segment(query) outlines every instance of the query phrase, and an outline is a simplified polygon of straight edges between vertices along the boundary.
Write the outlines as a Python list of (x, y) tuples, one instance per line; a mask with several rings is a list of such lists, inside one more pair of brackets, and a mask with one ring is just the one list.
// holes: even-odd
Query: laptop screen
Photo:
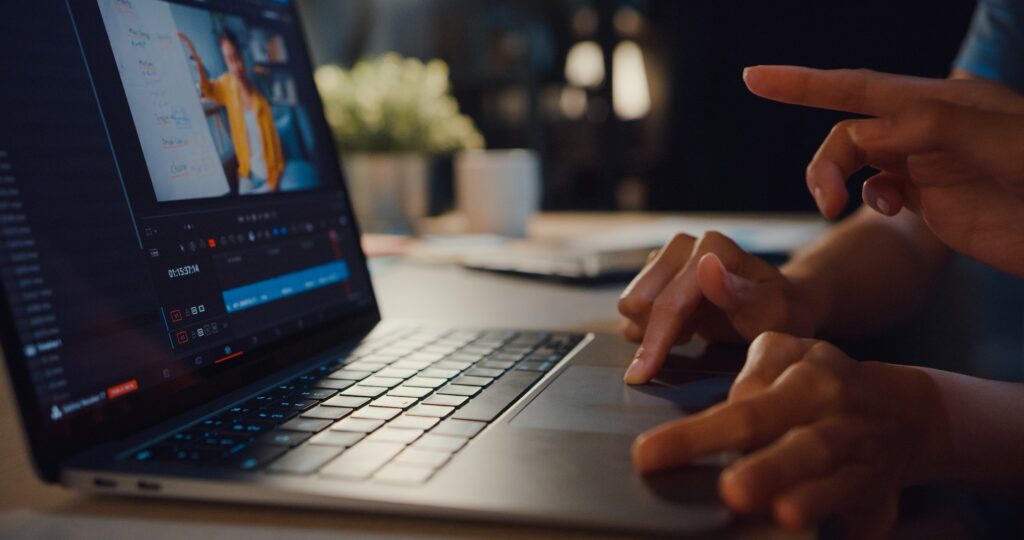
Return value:
[(344, 323), (347, 317), (375, 306), (356, 232), (293, 9), (283, 1), (229, 1), (93, 0), (35, 8), (42, 13), (19, 18), (18, 35), (35, 34), (31, 54), (5, 65), (0, 146), (0, 269), (13, 329), (3, 337), (9, 363), (20, 356), (44, 429), (66, 434), (110, 419), (115, 402), (144, 403), (132, 397), (181, 391), (230, 366), (258, 362), (270, 351), (299, 336)]

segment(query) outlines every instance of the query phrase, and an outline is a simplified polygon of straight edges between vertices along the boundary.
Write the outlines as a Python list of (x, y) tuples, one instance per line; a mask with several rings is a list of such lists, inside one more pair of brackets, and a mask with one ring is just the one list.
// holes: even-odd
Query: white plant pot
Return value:
[(417, 221), (428, 215), (430, 199), (430, 162), (427, 157), (417, 154), (355, 154), (342, 158), (349, 195), (362, 230), (367, 233), (406, 234), (414, 233)]

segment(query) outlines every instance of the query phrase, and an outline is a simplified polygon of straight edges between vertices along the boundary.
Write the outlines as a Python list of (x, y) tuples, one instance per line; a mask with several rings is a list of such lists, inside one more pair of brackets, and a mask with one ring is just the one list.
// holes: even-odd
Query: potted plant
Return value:
[(325, 114), (344, 162), (350, 196), (364, 230), (370, 232), (408, 233), (413, 231), (416, 220), (427, 215), (430, 203), (430, 165), (432, 160), (461, 150), (483, 148), (484, 141), (471, 119), (459, 112), (458, 104), (450, 94), (448, 66), (441, 60), (433, 60), (426, 63), (394, 54), (386, 54), (376, 58), (362, 60), (350, 69), (327, 64), (316, 71), (316, 82), (324, 103)]

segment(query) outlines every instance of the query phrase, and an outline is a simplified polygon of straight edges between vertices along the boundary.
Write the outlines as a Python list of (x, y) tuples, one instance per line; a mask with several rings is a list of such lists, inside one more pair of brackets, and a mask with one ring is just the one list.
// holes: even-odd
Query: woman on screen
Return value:
[(181, 32), (177, 33), (188, 48), (197, 68), (202, 95), (224, 106), (227, 112), (229, 127), (238, 162), (238, 194), (259, 193), (277, 191), (280, 178), (284, 168), (283, 152), (268, 100), (262, 95), (249, 78), (239, 42), (236, 36), (226, 28), (218, 33), (217, 40), (228, 72), (212, 80), (208, 77), (202, 62), (191, 40)]

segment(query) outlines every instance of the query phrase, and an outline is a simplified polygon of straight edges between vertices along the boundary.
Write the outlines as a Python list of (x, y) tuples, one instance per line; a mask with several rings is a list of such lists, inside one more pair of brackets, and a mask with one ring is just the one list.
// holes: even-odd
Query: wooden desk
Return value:
[[(0, 440), (0, 510), (25, 509), (48, 515), (129, 520), (150, 520), (157, 523), (185, 523), (227, 527), (218, 536), (224, 538), (245, 537), (229, 526), (269, 527), (312, 534), (324, 531), (371, 537), (378, 535), (471, 538), (532, 538), (549, 536), (591, 538), (595, 533), (429, 520), (185, 501), (160, 501), (113, 497), (87, 496), (39, 482), (32, 471), (17, 421), (5, 370), (0, 370), (0, 433), (9, 434)], [(422, 266), (384, 260), (373, 263), (375, 285), (384, 316), (389, 319), (416, 319), (476, 326), (503, 326), (608, 331), (617, 326), (615, 307), (620, 287), (576, 288), (464, 270), (449, 266)], [(578, 221), (562, 214), (540, 223), (545, 235), (561, 234), (575, 227), (613, 226), (646, 217), (638, 216), (582, 216)], [(793, 537), (763, 524), (753, 524), (731, 533), (731, 537)]]

